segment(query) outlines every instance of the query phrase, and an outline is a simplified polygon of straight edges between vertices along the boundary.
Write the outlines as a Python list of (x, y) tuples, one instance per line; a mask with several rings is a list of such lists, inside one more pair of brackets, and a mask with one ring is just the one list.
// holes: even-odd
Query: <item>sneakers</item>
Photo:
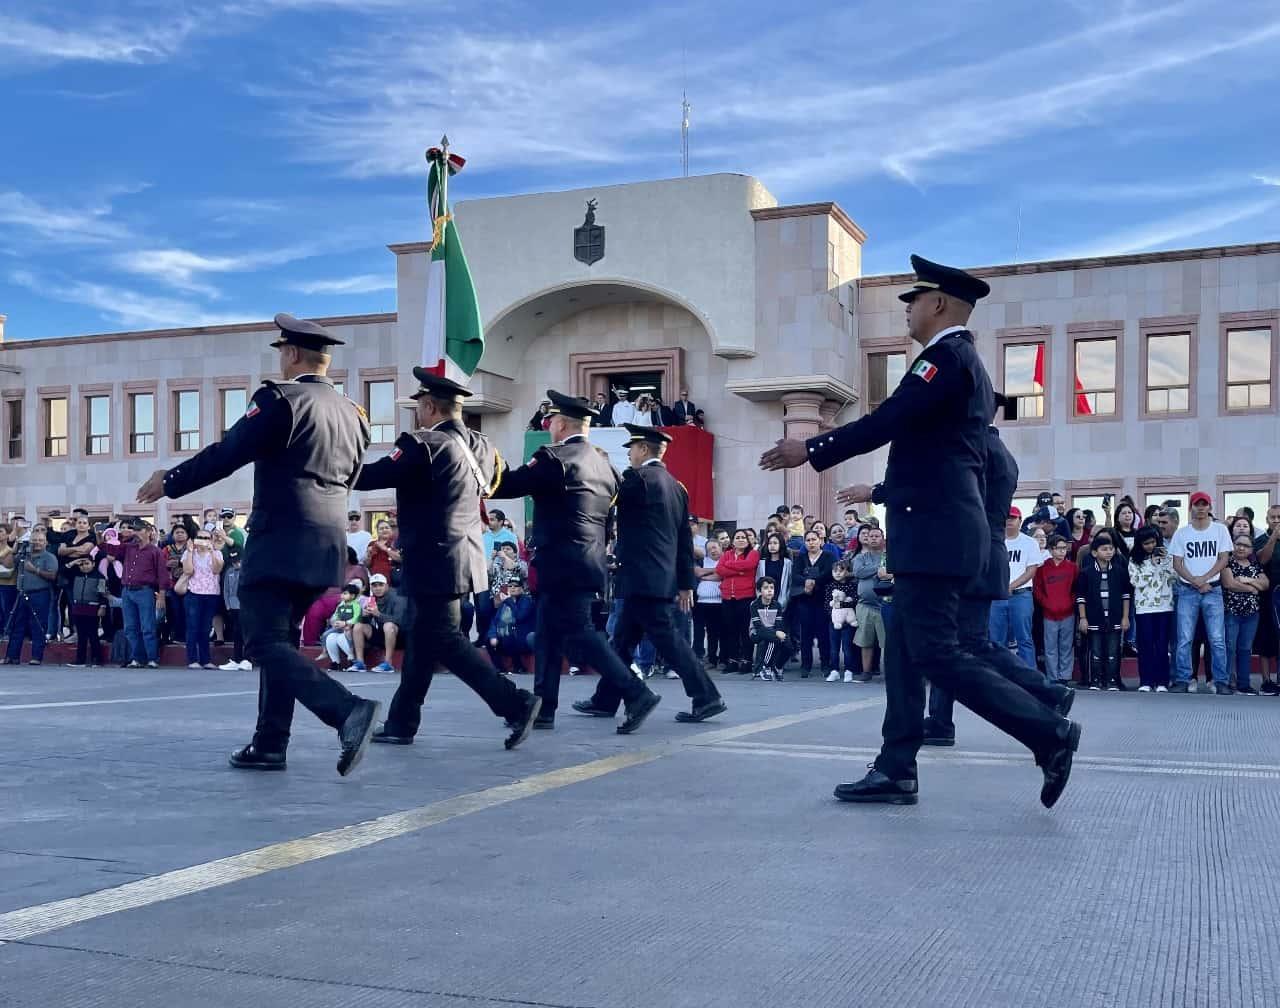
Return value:
[(389, 661), (384, 660), (373, 668), (371, 671), (375, 673), (391, 673), (396, 671)]
[(336, 661), (330, 661), (328, 668), (329, 673), (343, 671), (342, 665)]
[(190, 670), (200, 670), (202, 667), (200, 663), (196, 662), (188, 663), (187, 668)]
[(347, 671), (354, 672), (368, 672), (368, 669), (364, 662), (360, 661), (354, 661), (348, 666)]
[(1217, 695), (1232, 695), (1236, 692), (1228, 683), (1219, 682), (1213, 684), (1213, 692)]
[(672, 669), (668, 669), (666, 673), (665, 678), (669, 680), (677, 680), (680, 678), (678, 673)]
[(228, 660), (225, 664), (218, 666), (218, 670), (231, 672), (232, 671), (240, 671), (240, 663), (233, 660)]
[(146, 662), (146, 668), (151, 669), (158, 669), (158, 662), (154, 660), (149, 660), (151, 661)]
[(1235, 693), (1243, 695), (1252, 695), (1254, 696), (1259, 695), (1258, 691), (1250, 685), (1243, 687), (1237, 687)]
[(239, 671), (252, 671), (254, 667), (252, 663), (246, 659), (239, 662)]
[(1101, 687), (1095, 684), (1092, 684), (1087, 688), (1091, 691), (1100, 691)]
[(824, 680), (828, 683), (832, 683), (839, 682), (841, 677), (838, 670), (832, 669)]
[(846, 670), (843, 677), (843, 683), (849, 684), (854, 682), (854, 676), (851, 670)]
[(1155, 692), (1160, 693), (1169, 693), (1169, 688), (1164, 685), (1159, 685), (1155, 688)]
[(1151, 693), (1153, 688), (1148, 685), (1142, 685), (1138, 687), (1138, 692)]
[(769, 667), (764, 667), (759, 674), (759, 678), (765, 681), (774, 681), (774, 676), (773, 672)]
[(142, 667), (141, 663), (136, 660), (131, 660), (125, 667), (128, 669), (138, 669)]
[(1280, 685), (1274, 680), (1269, 679), (1264, 681), (1260, 684), (1259, 693), (1263, 695), (1272, 695), (1270, 696), (1280, 695)]
[(1106, 691), (1113, 692), (1120, 691), (1119, 687), (1115, 685), (1111, 685), (1106, 688)]
[(82, 663), (74, 663), (74, 662), (67, 665), (68, 668), (73, 668), (78, 669), (87, 667)]
[(872, 675), (865, 673), (861, 673), (854, 677), (853, 681), (857, 684), (863, 684), (863, 685), (872, 683)]
[(1169, 693), (1186, 694), (1190, 693), (1190, 687), (1188, 682), (1176, 682), (1170, 686), (1168, 690)]

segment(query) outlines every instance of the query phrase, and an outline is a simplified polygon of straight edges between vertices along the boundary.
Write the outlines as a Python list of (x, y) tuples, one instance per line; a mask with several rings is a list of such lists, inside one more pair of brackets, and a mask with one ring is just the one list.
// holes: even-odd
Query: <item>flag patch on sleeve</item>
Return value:
[(258, 415), (261, 411), (259, 405), (255, 402), (251, 402), (245, 414), (246, 418), (252, 418)]
[(938, 372), (937, 366), (926, 360), (918, 360), (911, 369), (911, 374), (915, 375), (921, 378), (926, 382), (931, 382)]
[(399, 460), (403, 453), (400, 448), (396, 447), (388, 456), (389, 460), (395, 461)]

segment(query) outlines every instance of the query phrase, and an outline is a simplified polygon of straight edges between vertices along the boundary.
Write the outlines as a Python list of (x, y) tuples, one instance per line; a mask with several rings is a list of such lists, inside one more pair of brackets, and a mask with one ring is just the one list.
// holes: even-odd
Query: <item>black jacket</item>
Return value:
[(274, 580), (321, 588), (342, 583), (347, 554), (346, 521), (349, 494), (359, 474), (370, 437), (368, 420), (360, 406), (337, 392), (329, 378), (306, 374), (293, 381), (267, 382), (254, 394), (246, 414), (218, 441), (167, 472), (164, 484), (166, 495), (177, 499), (225, 478), (249, 463), (254, 463), (254, 494), (242, 564), (241, 587)]
[(1086, 558), (1080, 563), (1075, 585), (1076, 603), (1085, 605), (1087, 627), (1090, 631), (1119, 629), (1123, 613), (1123, 600), (1130, 600), (1130, 612), (1132, 613), (1132, 587), (1126, 563), (1117, 552), (1108, 569), (1109, 602), (1108, 617), (1104, 622), (1101, 596), (1102, 572), (1096, 560), (1091, 557)]
[(615, 581), (617, 597), (647, 597), (671, 600), (680, 590), (692, 590), (695, 586), (693, 545), (688, 523), (688, 498), (686, 490), (659, 461), (626, 470), (622, 477), (617, 504), (618, 540), (615, 554), (620, 562)]
[(690, 400), (687, 405), (681, 400), (677, 400), (670, 408), (674, 425), (683, 425), (693, 420), (697, 409), (696, 403)]
[[(488, 570), (484, 549), (480, 506), (481, 494), (492, 491), (502, 461), (486, 436), (467, 427), (459, 420), (446, 420), (430, 429), (401, 434), (391, 454), (365, 468), (355, 486), (360, 490), (395, 488), (399, 521), (399, 546), (403, 555), (401, 589), (410, 596), (471, 594), (488, 588)], [(465, 442), (480, 468), (481, 487), (462, 447)]]
[[(832, 571), (835, 561), (830, 552), (825, 549), (820, 553), (817, 562), (811, 565), (807, 550), (803, 550), (792, 559), (792, 584), (790, 592), (790, 601), (811, 600), (816, 604), (821, 606), (826, 604), (826, 586), (832, 579)], [(804, 593), (805, 582), (811, 579), (817, 582), (812, 594)], [(856, 594), (856, 582), (852, 587)]]
[(540, 447), (527, 464), (517, 469), (505, 469), (492, 497), (502, 499), (530, 496), (534, 502), (532, 542), (539, 592), (562, 590), (603, 592), (606, 580), (606, 529), (611, 505), (619, 487), (619, 479), (606, 454), (580, 434), (559, 443)]
[(988, 426), (986, 439), (987, 453), (983, 484), (983, 499), (991, 545), (990, 559), (982, 574), (972, 582), (965, 593), (967, 597), (984, 600), (1003, 600), (1009, 597), (1009, 564), (1005, 533), (1005, 526), (1016, 490), (1019, 473), (1017, 463), (1000, 438), (998, 430), (993, 426)]
[(982, 494), (982, 475), (986, 454), (986, 430), (995, 411), (991, 385), (969, 332), (959, 330), (923, 350), (890, 397), (874, 411), (834, 431), (815, 436), (807, 442), (810, 463), (818, 472), (891, 443), (885, 477), (872, 499), (888, 506), (889, 566), (895, 573), (979, 577), (989, 560), (990, 548)]

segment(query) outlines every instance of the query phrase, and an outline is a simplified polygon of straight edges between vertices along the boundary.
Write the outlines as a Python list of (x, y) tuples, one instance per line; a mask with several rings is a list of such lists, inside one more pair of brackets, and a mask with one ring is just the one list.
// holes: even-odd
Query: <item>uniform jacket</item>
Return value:
[(982, 485), (982, 494), (987, 526), (990, 538), (990, 554), (983, 572), (970, 584), (965, 594), (969, 597), (986, 600), (1001, 600), (1009, 598), (1009, 563), (1005, 532), (1006, 522), (1016, 490), (1019, 474), (1017, 463), (1003, 443), (995, 426), (988, 426), (986, 430), (986, 464)]
[(264, 582), (281, 581), (322, 588), (339, 583), (346, 568), (346, 528), (349, 494), (356, 481), (370, 438), (369, 422), (358, 405), (336, 391), (328, 377), (304, 375), (293, 381), (267, 382), (254, 394), (246, 414), (217, 442), (170, 470), (165, 477), (165, 493), (171, 498), (183, 497), (230, 475), (250, 462), (254, 463), (254, 493), (241, 569), (241, 588)]
[(603, 592), (606, 581), (606, 529), (612, 502), (618, 491), (619, 479), (606, 454), (581, 435), (574, 435), (561, 443), (542, 446), (525, 465), (517, 469), (504, 469), (493, 497), (503, 499), (530, 496), (534, 505), (531, 544), (536, 548), (532, 565), (540, 592), (568, 590)]
[[(388, 456), (365, 467), (355, 487), (360, 490), (395, 488), (399, 521), (399, 548), (403, 555), (400, 589), (410, 596), (471, 594), (489, 587), (480, 510), (481, 494), (493, 490), (502, 461), (486, 436), (469, 428), (459, 420), (448, 419), (430, 429), (401, 434)], [(461, 444), (467, 445), (480, 468), (481, 487)]]
[(688, 522), (689, 509), (687, 491), (659, 460), (624, 471), (617, 500), (617, 520), (618, 538), (615, 554), (619, 562), (615, 583), (617, 597), (645, 597), (671, 600), (679, 592), (695, 588), (693, 545)]
[(885, 477), (873, 499), (887, 506), (891, 541), (889, 545), (890, 567), (897, 573), (979, 577), (991, 553), (982, 496), (982, 474), (986, 453), (986, 429), (994, 412), (994, 394), (969, 332), (953, 332), (922, 351), (893, 393), (876, 410), (836, 430), (815, 436), (807, 442), (809, 461), (818, 472), (891, 443)]

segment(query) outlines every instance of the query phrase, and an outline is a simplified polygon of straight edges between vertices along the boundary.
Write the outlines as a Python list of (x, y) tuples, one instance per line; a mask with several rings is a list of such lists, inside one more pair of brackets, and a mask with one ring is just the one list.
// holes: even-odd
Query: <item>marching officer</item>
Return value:
[[(617, 501), (616, 595), (624, 600), (612, 644), (625, 665), (646, 631), (659, 657), (678, 672), (691, 703), (691, 711), (678, 711), (676, 721), (701, 722), (727, 710), (718, 690), (693, 652), (688, 639), (675, 628), (673, 598), (684, 612), (691, 612), (695, 585), (693, 543), (688, 521), (689, 508), (687, 491), (671, 474), (661, 460), (672, 437), (657, 428), (623, 424), (630, 435), (627, 445), (631, 467), (624, 472)], [(621, 697), (611, 683), (602, 679), (592, 698), (571, 705), (581, 713), (603, 717), (615, 717)]]
[(915, 804), (918, 799), (916, 756), (923, 739), (924, 679), (947, 690), (963, 704), (1031, 749), (1044, 774), (1041, 802), (1051, 808), (1065, 787), (1080, 734), (1079, 726), (1060, 717), (996, 672), (989, 662), (960, 650), (958, 622), (961, 595), (990, 561), (990, 539), (982, 498), (988, 424), (994, 413), (994, 394), (966, 324), (975, 304), (991, 290), (984, 280), (912, 255), (915, 285), (899, 297), (907, 304), (907, 329), (923, 349), (892, 395), (874, 411), (840, 429), (803, 441), (783, 440), (761, 457), (761, 467), (772, 471), (809, 463), (819, 472), (891, 442), (885, 479), (876, 493), (864, 485), (849, 488), (838, 498), (846, 504), (873, 499), (887, 506), (894, 575), (894, 617), (886, 648), (886, 707), (881, 751), (864, 779), (837, 787), (835, 796), (843, 801)]
[(546, 397), (551, 401), (549, 431), (553, 443), (540, 447), (527, 464), (517, 469), (504, 470), (493, 498), (532, 497), (534, 504), (532, 543), (538, 584), (538, 601), (535, 637), (535, 691), (543, 703), (535, 728), (553, 729), (558, 700), (562, 659), (566, 656), (576, 665), (590, 667), (625, 700), (626, 716), (616, 729), (620, 735), (634, 732), (662, 699), (629, 671), (592, 623), (591, 604), (606, 585), (606, 527), (612, 502), (618, 490), (618, 477), (604, 452), (588, 442), (590, 422), (598, 413), (588, 401), (549, 390)]
[(504, 747), (511, 750), (526, 738), (542, 702), (500, 674), (461, 631), (461, 600), (489, 587), (479, 501), (495, 487), (502, 460), (485, 436), (463, 424), (462, 399), (473, 393), (456, 383), (418, 367), (413, 368), (419, 388), (410, 398), (416, 406), (417, 431), (401, 434), (389, 456), (364, 468), (354, 488), (362, 491), (395, 487), (403, 563), (401, 588), (411, 603), (404, 668), (385, 723), (371, 736), (374, 743), (405, 745), (412, 744), (437, 662), (449, 669), (512, 726)]
[(138, 490), (138, 501), (151, 504), (162, 497), (180, 498), (229, 476), (245, 465), (254, 462), (254, 493), (238, 588), (246, 654), (260, 669), (259, 715), (252, 743), (231, 755), (230, 764), (239, 769), (284, 770), (295, 698), (326, 724), (338, 731), (342, 748), (336, 769), (345, 777), (362, 758), (381, 704), (357, 697), (297, 652), (298, 626), (310, 605), (331, 585), (341, 584), (346, 564), (346, 504), (371, 439), (364, 410), (336, 390), (327, 374), (332, 347), (344, 342), (318, 324), (281, 313), (274, 320), (282, 335), (271, 346), (278, 349), (282, 382), (264, 381), (241, 419), (218, 441), (169, 471), (159, 470)]
[[(1067, 716), (1074, 701), (1075, 690), (1049, 682), (1039, 671), (1026, 665), (1006, 647), (995, 644), (990, 640), (989, 619), (992, 600), (1009, 598), (1008, 561), (1005, 530), (1019, 476), (1017, 463), (1001, 439), (997, 428), (993, 425), (987, 428), (987, 456), (983, 486), (983, 498), (991, 541), (991, 556), (982, 575), (967, 587), (961, 598), (958, 617), (959, 642), (963, 650), (986, 658), (996, 671), (1061, 716)], [(932, 684), (929, 689), (928, 714), (924, 723), (924, 745), (954, 746), (953, 697), (944, 689)], [(1013, 402), (997, 392), (995, 397), (997, 408), (1005, 408), (1007, 418)]]

